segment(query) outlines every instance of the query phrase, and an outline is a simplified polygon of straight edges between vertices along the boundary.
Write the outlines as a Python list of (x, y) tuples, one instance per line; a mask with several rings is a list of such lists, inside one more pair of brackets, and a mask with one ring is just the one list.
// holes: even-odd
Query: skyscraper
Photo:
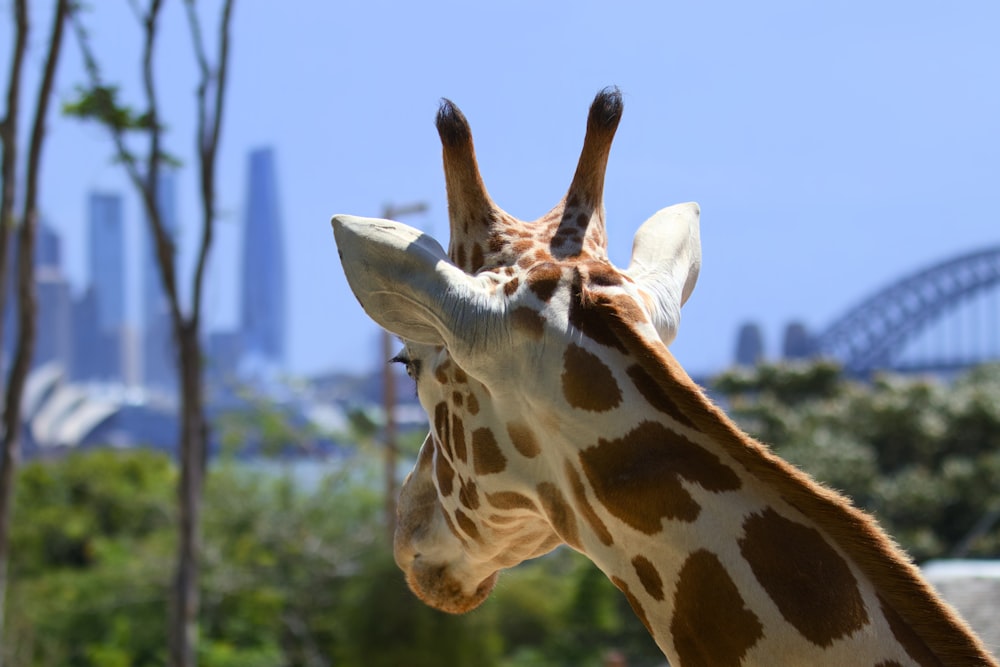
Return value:
[(245, 200), (245, 218), (242, 260), (241, 327), (244, 358), (253, 364), (262, 363), (268, 366), (277, 366), (283, 361), (285, 344), (285, 278), (283, 244), (276, 177), (275, 155), (272, 148), (261, 148), (252, 151), (249, 156), (247, 194)]
[(121, 196), (115, 193), (91, 192), (88, 198), (88, 258), (90, 286), (76, 305), (73, 332), (75, 354), (72, 375), (78, 379), (122, 380), (125, 373), (125, 365), (123, 344), (125, 333), (125, 254), (123, 204)]
[(88, 206), (89, 228), (89, 276), (98, 300), (98, 319), (101, 331), (117, 331), (125, 324), (125, 261), (123, 204), (120, 194), (92, 192), (89, 197)]
[[(145, 259), (142, 265), (143, 361), (143, 382), (148, 387), (171, 390), (177, 387), (177, 368), (168, 298), (163, 288), (155, 242), (147, 219), (143, 231), (145, 241), (143, 250)], [(176, 174), (167, 168), (159, 171), (157, 206), (165, 231), (176, 243), (179, 237), (179, 226), (176, 201)], [(174, 252), (175, 263), (178, 253)]]
[[(52, 361), (60, 363), (65, 370), (71, 362), (71, 341), (70, 337), (71, 305), (69, 284), (62, 272), (61, 261), (61, 240), (57, 232), (43, 220), (38, 226), (34, 261), (37, 307), (36, 337), (34, 353), (33, 367)], [(12, 330), (5, 337), (13, 338)]]

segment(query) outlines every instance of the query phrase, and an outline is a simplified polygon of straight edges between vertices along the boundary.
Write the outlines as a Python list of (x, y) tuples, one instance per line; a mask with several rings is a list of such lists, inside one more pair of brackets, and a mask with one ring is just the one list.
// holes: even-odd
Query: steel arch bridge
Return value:
[(871, 296), (842, 315), (817, 336), (815, 343), (818, 354), (839, 359), (849, 373), (866, 374), (875, 369), (892, 367), (905, 346), (930, 325), (963, 303), (994, 287), (1000, 286), (1000, 245), (955, 257), (906, 276)]

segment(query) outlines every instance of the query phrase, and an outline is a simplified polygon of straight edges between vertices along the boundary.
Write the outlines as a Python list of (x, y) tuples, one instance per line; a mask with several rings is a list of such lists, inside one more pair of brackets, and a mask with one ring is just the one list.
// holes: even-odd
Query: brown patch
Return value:
[(604, 287), (615, 286), (622, 284), (622, 276), (611, 265), (601, 262), (588, 262), (586, 265), (587, 274), (590, 284), (596, 285)]
[(519, 279), (515, 277), (510, 280), (504, 284), (503, 289), (505, 295), (509, 297), (518, 289), (519, 285)]
[(481, 540), (477, 525), (463, 512), (459, 509), (456, 509), (454, 513), (456, 522), (461, 530), (472, 539), (476, 541), (481, 541)]
[(456, 245), (453, 255), (456, 265), (464, 269), (466, 262), (466, 253), (465, 246), (460, 243)]
[(656, 601), (662, 601), (664, 597), (663, 584), (662, 579), (653, 563), (642, 555), (636, 555), (631, 562), (641, 583), (649, 595)]
[(878, 597), (881, 609), (893, 635), (909, 656), (922, 667), (936, 667), (942, 664), (917, 634), (887, 602), (880, 594)]
[(448, 381), (448, 377), (447, 372), (451, 364), (450, 360), (446, 360), (437, 366), (434, 373), (435, 379), (440, 383), (445, 385)]
[(491, 430), (487, 428), (478, 428), (472, 434), (472, 443), (474, 470), (477, 475), (482, 475), (501, 472), (505, 469), (507, 461), (499, 447)]
[(449, 458), (453, 460), (454, 456), (450, 434), (449, 414), (448, 405), (444, 402), (439, 402), (435, 407), (434, 426), (438, 441), (443, 447)]
[(464, 384), (467, 382), (468, 378), (467, 374), (460, 367), (456, 365), (454, 372), (454, 381), (459, 384)]
[(449, 512), (442, 510), (442, 515), (450, 532), (460, 541), (464, 549), (467, 549), (469, 545), (465, 537), (457, 528), (449, 513)]
[(739, 540), (740, 549), (758, 581), (778, 607), (783, 617), (809, 641), (821, 647), (829, 646), (837, 639), (857, 631), (868, 622), (868, 615), (856, 580), (847, 564), (816, 529), (793, 521), (769, 508), (760, 513), (751, 515), (744, 522), (744, 537)]
[(476, 274), (484, 265), (484, 257), (482, 248), (477, 244), (473, 244), (471, 249), (469, 266), (470, 268), (470, 273)]
[(463, 395), (459, 392), (455, 391), (452, 395), (452, 402), (456, 407), (460, 407), (464, 404), (464, 399)]
[(522, 509), (534, 512), (538, 511), (536, 504), (528, 497), (522, 494), (511, 491), (504, 492), (486, 493), (486, 499), (489, 504), (498, 509), (505, 510)]
[(904, 667), (900, 663), (894, 660), (887, 660), (879, 662), (874, 667)]
[(511, 312), (511, 321), (514, 328), (522, 331), (534, 339), (537, 340), (541, 338), (544, 332), (545, 318), (534, 310), (525, 306), (522, 306), (515, 309)]
[(651, 406), (687, 427), (698, 430), (694, 424), (656, 383), (646, 370), (638, 364), (633, 364), (627, 369), (627, 373), (642, 396), (649, 402)]
[(466, 482), (460, 479), (459, 498), (460, 502), (470, 510), (476, 510), (480, 505), (480, 501), (476, 484), (471, 481)]
[(447, 459), (442, 456), (437, 456), (434, 463), (436, 476), (438, 481), (438, 486), (440, 493), (443, 497), (447, 497), (451, 495), (453, 491), (453, 484), (455, 475), (455, 471)]
[(637, 530), (649, 534), (661, 532), (663, 518), (691, 522), (698, 518), (701, 508), (681, 484), (681, 478), (714, 492), (731, 491), (741, 488), (740, 478), (714, 454), (658, 423), (646, 421), (619, 439), (611, 440), (599, 439), (598, 444), (581, 451), (580, 458), (584, 472), (600, 502), (615, 516)]
[(461, 419), (457, 414), (453, 414), (451, 421), (451, 434), (453, 442), (454, 450), (456, 457), (463, 462), (467, 462), (467, 450), (465, 436), (464, 425)]
[(475, 394), (470, 393), (468, 397), (467, 406), (467, 410), (470, 415), (477, 415), (479, 411), (479, 404), (478, 399)]
[(527, 458), (532, 458), (540, 454), (541, 449), (533, 432), (526, 426), (518, 422), (509, 422), (506, 427), (508, 435), (518, 452), (523, 456)]
[(740, 665), (743, 657), (763, 636), (763, 627), (757, 616), (748, 609), (737, 587), (716, 555), (706, 550), (699, 550), (689, 556), (680, 570), (674, 595), (674, 613), (669, 627), (681, 665), (689, 666)]
[(566, 473), (569, 480), (578, 511), (584, 518), (603, 544), (610, 546), (613, 542), (613, 537), (604, 523), (596, 513), (590, 503), (586, 495), (586, 491), (582, 480), (571, 462), (567, 460), (565, 464)]
[(558, 487), (549, 482), (541, 482), (537, 488), (540, 501), (544, 512), (553, 528), (566, 543), (575, 548), (582, 549), (575, 517), (572, 511)]
[(641, 603), (638, 599), (631, 591), (626, 582), (616, 576), (612, 576), (610, 581), (624, 594), (633, 610), (636, 615), (646, 628), (651, 635), (655, 636), (652, 626)]
[(530, 290), (543, 302), (548, 302), (551, 298), (562, 279), (562, 270), (558, 265), (547, 263), (535, 267), (531, 270), (526, 279)]
[(569, 312), (569, 322), (582, 333), (589, 338), (602, 345), (616, 349), (622, 352), (626, 351), (624, 346), (615, 333), (608, 318), (607, 314), (603, 309), (594, 307), (587, 298), (583, 290), (581, 275), (578, 270), (573, 283)]
[(520, 255), (532, 249), (535, 245), (535, 241), (530, 238), (523, 238), (517, 241), (512, 244), (512, 249), (516, 254)]
[(594, 354), (571, 342), (564, 352), (563, 372), (561, 376), (563, 392), (569, 404), (574, 407), (585, 410), (597, 412), (606, 411), (616, 407), (621, 401), (621, 391), (610, 369)]

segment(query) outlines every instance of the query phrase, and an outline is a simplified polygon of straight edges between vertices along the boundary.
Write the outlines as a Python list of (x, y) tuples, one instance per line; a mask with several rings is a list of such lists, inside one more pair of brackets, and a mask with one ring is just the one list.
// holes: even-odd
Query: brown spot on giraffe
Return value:
[(569, 320), (571, 324), (587, 337), (604, 346), (613, 348), (622, 352), (626, 351), (624, 346), (614, 331), (605, 312), (601, 309), (594, 307), (581, 285), (582, 278), (578, 269), (571, 293), (569, 313)]
[(522, 423), (518, 422), (509, 422), (506, 427), (509, 438), (519, 453), (526, 458), (533, 458), (537, 456), (541, 453), (541, 449), (534, 434), (531, 429)]
[(685, 667), (711, 667), (719, 665), (740, 665), (743, 657), (763, 636), (763, 627), (758, 617), (748, 609), (736, 585), (717, 556), (711, 552), (703, 549), (694, 552), (687, 558), (680, 570), (674, 595), (674, 610), (669, 629), (681, 664)]
[(521, 332), (536, 340), (540, 339), (544, 332), (545, 318), (536, 311), (525, 306), (520, 306), (512, 311), (510, 316), (512, 326)]
[(441, 384), (446, 384), (449, 379), (447, 374), (451, 364), (450, 360), (446, 360), (435, 368), (434, 375), (435, 379)]
[(463, 462), (467, 462), (467, 449), (466, 445), (464, 425), (460, 417), (456, 414), (452, 414), (451, 423), (451, 435), (454, 452), (457, 459)]
[(492, 431), (486, 428), (479, 428), (472, 432), (472, 450), (474, 470), (477, 475), (482, 475), (502, 472), (506, 468), (507, 460), (497, 443)]
[(655, 634), (647, 615), (640, 601), (631, 591), (627, 583), (617, 576), (612, 576), (611, 581), (625, 596), (637, 617), (638, 617), (651, 635)]
[(452, 257), (453, 257), (456, 265), (464, 268), (466, 264), (466, 250), (464, 244), (458, 243), (455, 247)]
[(545, 514), (553, 528), (566, 543), (575, 548), (580, 549), (581, 543), (574, 513), (559, 488), (551, 482), (540, 482), (537, 487), (538, 496)]
[(860, 629), (868, 622), (868, 615), (855, 577), (842, 557), (816, 529), (791, 520), (770, 508), (753, 514), (743, 522), (744, 536), (739, 541), (740, 550), (758, 581), (777, 606), (783, 617), (809, 641), (821, 647), (828, 647), (836, 640)]
[(876, 664), (875, 667), (904, 667), (900, 663), (894, 660), (885, 660)]
[(692, 522), (699, 516), (701, 508), (682, 485), (681, 478), (714, 492), (732, 491), (741, 488), (740, 478), (713, 453), (673, 432), (660, 423), (645, 421), (621, 438), (609, 440), (598, 438), (598, 444), (581, 451), (580, 458), (583, 470), (600, 502), (615, 516), (633, 528), (647, 534), (656, 534), (662, 530), (662, 519), (669, 519)]
[(596, 513), (588, 500), (583, 482), (572, 463), (568, 459), (565, 463), (566, 473), (570, 483), (577, 509), (603, 544), (610, 546), (613, 542), (613, 537), (605, 524)]
[(456, 527), (448, 511), (442, 511), (441, 513), (449, 530), (460, 542), (465, 550), (469, 546), (466, 538)]
[(468, 397), (467, 404), (467, 410), (468, 414), (474, 416), (478, 414), (480, 408), (478, 398), (474, 393), (470, 393)]
[(452, 393), (452, 403), (457, 407), (462, 407), (464, 402), (464, 397), (460, 392), (456, 391)]
[(435, 469), (435, 473), (438, 483), (438, 487), (442, 496), (447, 497), (452, 495), (455, 472), (452, 466), (444, 456), (437, 456), (434, 463)]
[(520, 493), (511, 491), (501, 491), (503, 492), (486, 493), (486, 499), (489, 504), (498, 509), (504, 510), (523, 509), (537, 512), (538, 508), (532, 499)]
[(510, 280), (504, 284), (503, 288), (504, 294), (508, 297), (512, 295), (516, 292), (518, 288), (520, 283), (519, 279), (515, 277)]
[(457, 508), (454, 512), (456, 522), (461, 530), (472, 539), (480, 543), (481, 539), (480, 534), (476, 525), (463, 511)]
[(938, 667), (941, 663), (909, 625), (905, 623), (893, 607), (889, 605), (883, 597), (878, 595), (880, 607), (893, 635), (911, 658), (921, 667)]
[(472, 246), (469, 263), (470, 273), (475, 274), (484, 266), (484, 256), (483, 251), (479, 244), (473, 244)]
[(563, 360), (563, 371), (561, 377), (563, 393), (567, 401), (571, 406), (584, 410), (595, 412), (601, 412), (613, 409), (620, 404), (622, 396), (621, 391), (610, 369), (597, 356), (574, 343), (570, 343), (565, 350)]
[(530, 290), (543, 302), (548, 302), (551, 298), (562, 279), (562, 269), (557, 265), (549, 263), (544, 263), (533, 268), (528, 274), (526, 279)]
[(438, 443), (442, 446), (449, 459), (454, 459), (454, 452), (450, 435), (449, 412), (447, 404), (442, 401), (435, 406), (434, 415), (434, 428), (437, 438)]
[(656, 382), (640, 364), (633, 364), (627, 368), (627, 374), (642, 396), (649, 402), (651, 406), (667, 415), (679, 423), (693, 429), (698, 430), (694, 424), (656, 383)]
[(631, 562), (641, 583), (648, 594), (656, 601), (662, 601), (664, 597), (663, 582), (654, 564), (648, 559), (641, 555), (636, 555)]
[(480, 507), (480, 501), (476, 484), (472, 481), (460, 480), (459, 499), (464, 506), (473, 511)]

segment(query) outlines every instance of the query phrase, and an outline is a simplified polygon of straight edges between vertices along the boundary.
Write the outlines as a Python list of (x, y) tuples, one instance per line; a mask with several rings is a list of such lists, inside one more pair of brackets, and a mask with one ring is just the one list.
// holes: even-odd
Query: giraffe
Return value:
[(453, 614), (471, 610), (488, 598), (500, 571), (565, 544), (590, 558), (620, 589), (672, 665), (864, 665), (871, 666), (998, 665), (967, 626), (931, 589), (908, 558), (870, 517), (745, 434), (694, 384), (667, 349), (678, 331), (681, 308), (693, 290), (701, 264), (698, 204), (686, 203), (659, 210), (637, 230), (628, 269), (615, 268), (607, 258), (603, 195), (605, 170), (623, 106), (618, 88), (601, 90), (590, 108), (583, 147), (569, 190), (553, 209), (532, 223), (516, 219), (494, 204), (479, 173), (469, 123), (455, 105), (443, 99), (436, 120), (442, 146), (451, 235), (448, 253), (430, 236), (397, 222), (341, 215), (333, 217), (334, 235), (348, 282), (367, 314), (404, 341), (400, 355), (432, 426), (400, 491), (394, 553), (412, 591), (427, 604)]

